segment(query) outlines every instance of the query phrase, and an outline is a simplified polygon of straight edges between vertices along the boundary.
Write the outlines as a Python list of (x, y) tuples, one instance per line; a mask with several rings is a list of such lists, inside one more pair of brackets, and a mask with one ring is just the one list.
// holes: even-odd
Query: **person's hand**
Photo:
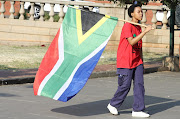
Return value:
[(145, 28), (144, 32), (146, 33), (153, 29), (155, 29), (150, 25), (149, 25)]

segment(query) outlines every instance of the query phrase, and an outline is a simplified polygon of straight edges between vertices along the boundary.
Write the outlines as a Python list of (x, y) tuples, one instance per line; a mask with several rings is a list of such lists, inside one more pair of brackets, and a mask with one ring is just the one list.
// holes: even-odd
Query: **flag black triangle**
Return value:
[(82, 11), (81, 9), (81, 15), (82, 29), (83, 35), (90, 29), (101, 19), (103, 19), (101, 18), (105, 16), (103, 15), (92, 12), (88, 11)]

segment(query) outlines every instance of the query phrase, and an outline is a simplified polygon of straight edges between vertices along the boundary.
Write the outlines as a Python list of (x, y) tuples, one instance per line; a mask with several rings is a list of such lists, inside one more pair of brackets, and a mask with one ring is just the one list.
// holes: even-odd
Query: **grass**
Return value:
[[(104, 51), (98, 63), (99, 65), (106, 64), (116, 64), (116, 53), (118, 52), (114, 51)], [(147, 52), (143, 52), (143, 61), (146, 62), (161, 61), (162, 61), (163, 57), (168, 56), (168, 54), (164, 53), (159, 53)]]
[[(48, 46), (43, 47), (39, 46), (27, 46), (29, 47), (21, 46), (12, 46), (0, 45), (0, 69), (6, 69), (4, 70), (13, 69), (21, 69), (34, 68), (38, 68), (42, 60), (42, 59), (46, 52), (48, 48)], [(116, 51), (104, 51), (98, 63), (98, 65), (107, 64), (116, 64)], [(154, 53), (144, 52), (144, 62), (159, 61), (161, 61), (163, 57), (168, 55), (169, 54), (159, 53)]]
[(49, 47), (42, 47), (34, 46), (28, 47), (12, 46), (8, 46), (0, 45), (0, 69), (19, 69), (34, 68), (38, 68), (43, 57), (45, 53), (48, 48)]

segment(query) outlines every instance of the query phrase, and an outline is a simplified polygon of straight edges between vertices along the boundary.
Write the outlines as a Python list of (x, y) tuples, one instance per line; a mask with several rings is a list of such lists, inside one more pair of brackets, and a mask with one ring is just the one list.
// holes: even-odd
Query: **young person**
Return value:
[[(128, 93), (130, 89), (132, 80), (133, 80), (134, 88), (134, 99), (132, 115), (134, 117), (147, 117), (151, 116), (149, 114), (144, 112), (145, 108), (144, 99), (144, 94), (145, 90), (144, 87), (143, 70), (143, 66), (142, 45), (142, 39), (144, 35), (152, 29), (152, 26), (148, 25), (142, 33), (141, 28), (141, 27), (137, 25), (134, 25), (129, 23), (125, 23), (122, 29), (119, 45), (117, 53), (117, 64), (118, 84), (118, 88), (110, 102), (107, 107), (112, 114), (117, 115), (118, 113), (117, 109), (121, 106)], [(141, 20), (143, 15), (142, 12), (141, 5), (137, 4), (134, 4), (129, 7), (128, 11), (128, 15), (132, 18), (132, 22), (136, 22), (137, 23)]]

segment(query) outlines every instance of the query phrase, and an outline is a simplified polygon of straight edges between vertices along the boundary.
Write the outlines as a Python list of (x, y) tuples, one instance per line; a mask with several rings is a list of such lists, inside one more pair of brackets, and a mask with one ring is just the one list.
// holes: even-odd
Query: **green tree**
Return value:
[(136, 1), (141, 4), (147, 4), (149, 0), (107, 0), (109, 1), (113, 1), (114, 3), (118, 3), (118, 1), (120, 6), (121, 4), (121, 6), (125, 4), (132, 4)]

